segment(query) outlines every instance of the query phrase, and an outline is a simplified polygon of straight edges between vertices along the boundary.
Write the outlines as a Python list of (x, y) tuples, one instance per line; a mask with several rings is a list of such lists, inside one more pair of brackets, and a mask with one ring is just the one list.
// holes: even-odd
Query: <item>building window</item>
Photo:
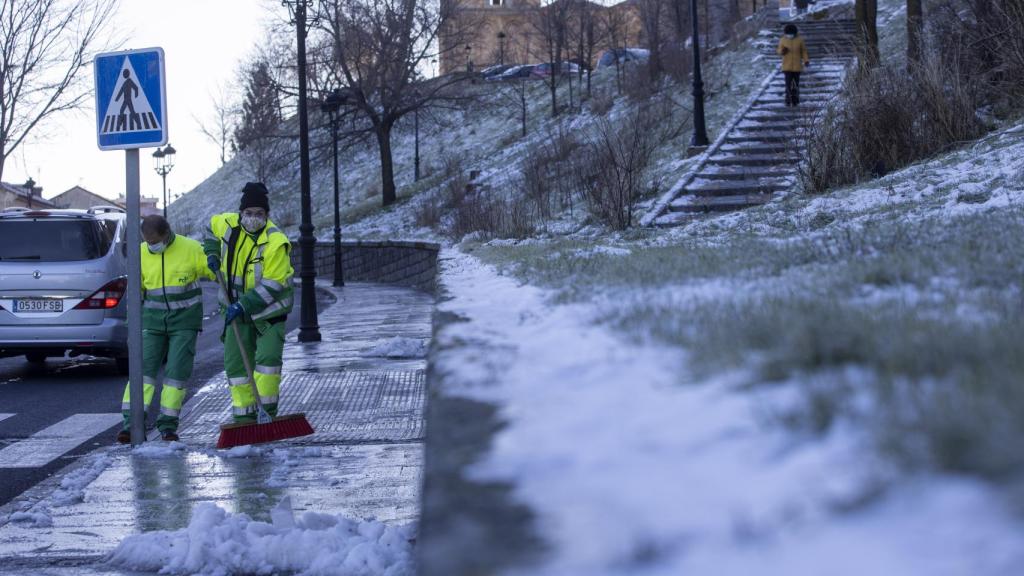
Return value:
[(504, 0), (490, 0), (490, 5), (493, 6), (502, 6), (504, 2)]

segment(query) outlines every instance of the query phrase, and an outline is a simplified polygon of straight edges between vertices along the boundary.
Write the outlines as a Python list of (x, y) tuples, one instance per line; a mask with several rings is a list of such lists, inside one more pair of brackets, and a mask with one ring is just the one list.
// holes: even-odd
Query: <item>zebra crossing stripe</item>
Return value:
[(42, 467), (102, 432), (122, 421), (121, 413), (103, 413), (101, 414), (76, 414), (44, 429), (23, 440), (14, 443), (0, 450), (0, 468), (31, 468)]
[(0, 413), (0, 421), (2, 421), (13, 416), (15, 416), (15, 414), (11, 413)]

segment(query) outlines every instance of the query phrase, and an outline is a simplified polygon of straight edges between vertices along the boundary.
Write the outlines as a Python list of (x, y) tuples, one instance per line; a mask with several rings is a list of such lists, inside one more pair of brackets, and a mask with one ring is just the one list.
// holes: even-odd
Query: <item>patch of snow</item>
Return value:
[(373, 357), (400, 358), (422, 358), (426, 356), (429, 347), (427, 340), (404, 337), (394, 337), (379, 343), (366, 353), (366, 356)]
[[(550, 293), (500, 275), (465, 254), (444, 253), (442, 281), (451, 298), (438, 307), (463, 319), (439, 330), (436, 366), (447, 392), (495, 404), (505, 425), (492, 441), (490, 452), (467, 471), (473, 481), (512, 483), (514, 498), (533, 510), (538, 531), (551, 547), (542, 564), (521, 573), (534, 575), (689, 574), (792, 574), (1009, 575), (1024, 562), (1024, 523), (1012, 516), (997, 491), (979, 482), (948, 476), (922, 476), (910, 483), (895, 484), (892, 468), (878, 457), (863, 430), (838, 424), (824, 438), (807, 441), (782, 428), (763, 425), (763, 408), (775, 394), (788, 399), (795, 393), (790, 386), (763, 387), (757, 395), (738, 388), (750, 374), (723, 374), (702, 383), (687, 381), (686, 357), (677, 349), (654, 344), (632, 345), (593, 321), (599, 313), (592, 304), (553, 305)], [(705, 298), (717, 289), (712, 282), (698, 286)]]
[(264, 452), (263, 447), (252, 445), (235, 446), (227, 450), (220, 450), (216, 451), (217, 455), (223, 458), (247, 458), (255, 456), (261, 456)]
[(204, 575), (293, 573), (302, 575), (411, 576), (414, 572), (413, 542), (416, 534), (416, 525), (391, 526), (375, 521), (358, 521), (341, 516), (307, 512), (296, 518), (291, 510), (290, 499), (286, 498), (271, 511), (272, 523), (254, 521), (244, 514), (230, 514), (214, 504), (201, 503), (196, 506), (188, 527), (173, 531), (154, 531), (127, 537), (107, 558), (108, 565), (127, 569), (164, 574), (200, 574)]
[(108, 468), (112, 461), (108, 451), (104, 450), (90, 455), (83, 458), (83, 464), (63, 476), (57, 488), (40, 499), (33, 501), (27, 501), (22, 504), (22, 509), (9, 515), (7, 521), (16, 523), (30, 527), (47, 527), (52, 526), (52, 509), (72, 505), (84, 501), (86, 488)]
[(166, 442), (147, 442), (132, 449), (130, 454), (134, 457), (149, 458), (170, 458), (180, 456), (186, 449), (186, 445), (180, 441)]

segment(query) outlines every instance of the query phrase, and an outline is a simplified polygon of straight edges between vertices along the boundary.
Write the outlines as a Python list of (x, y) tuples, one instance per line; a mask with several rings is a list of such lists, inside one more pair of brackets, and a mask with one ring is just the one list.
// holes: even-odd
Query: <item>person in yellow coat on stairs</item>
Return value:
[(791, 23), (785, 26), (783, 36), (780, 40), (776, 51), (782, 58), (782, 68), (785, 78), (785, 103), (787, 107), (799, 105), (799, 92), (800, 76), (804, 69), (810, 62), (805, 41), (799, 34), (798, 27)]

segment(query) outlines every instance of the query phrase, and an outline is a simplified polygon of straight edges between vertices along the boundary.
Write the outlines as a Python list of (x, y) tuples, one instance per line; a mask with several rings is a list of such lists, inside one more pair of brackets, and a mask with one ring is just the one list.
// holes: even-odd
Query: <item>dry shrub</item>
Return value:
[(982, 89), (986, 100), (1002, 113), (1012, 113), (1024, 109), (1024, 6), (1024, 0), (943, 0), (928, 12), (929, 37), (932, 44), (931, 49), (947, 58), (956, 58), (960, 70)]
[(668, 76), (681, 84), (688, 83), (692, 68), (692, 51), (677, 44), (669, 44), (662, 48), (661, 58), (663, 67)]
[(596, 116), (605, 116), (610, 112), (614, 105), (615, 101), (615, 94), (611, 90), (601, 89), (596, 89), (589, 100), (590, 112)]
[(558, 210), (572, 207), (572, 200), (575, 190), (572, 179), (573, 170), (571, 160), (581, 145), (571, 130), (563, 122), (547, 127), (546, 138), (538, 145), (528, 151), (522, 165), (522, 177), (518, 183), (522, 195), (536, 207), (540, 217), (548, 219)]
[(654, 152), (661, 144), (678, 136), (680, 123), (664, 121), (672, 115), (672, 101), (664, 98), (652, 101), (651, 105), (641, 107), (622, 121), (614, 122), (606, 118), (598, 120), (587, 136), (585, 153), (575, 165), (575, 179), (591, 213), (604, 223), (616, 229), (624, 229), (632, 226), (636, 202), (644, 193)]
[(537, 218), (529, 203), (499, 196), (491, 196), (482, 191), (473, 191), (461, 197), (460, 203), (454, 207), (449, 233), (456, 238), (461, 238), (469, 234), (477, 233), (486, 238), (511, 238), (522, 239), (532, 236), (537, 230)]
[(959, 70), (956, 59), (943, 60), (934, 56), (919, 65), (912, 65), (910, 73), (901, 67), (890, 65), (859, 69), (849, 75), (839, 98), (811, 127), (807, 147), (808, 164), (804, 174), (806, 189), (820, 193), (832, 187), (857, 182), (869, 176), (877, 176), (938, 153), (953, 144), (978, 138), (985, 130), (974, 113), (980, 103), (978, 92)]

